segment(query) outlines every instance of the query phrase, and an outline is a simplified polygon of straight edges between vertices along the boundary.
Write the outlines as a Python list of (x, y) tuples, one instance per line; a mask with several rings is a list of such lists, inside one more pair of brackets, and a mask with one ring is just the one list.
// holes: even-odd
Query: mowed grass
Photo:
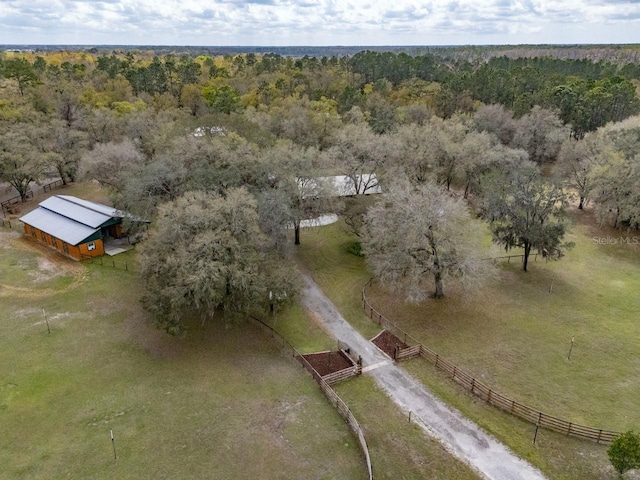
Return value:
[[(295, 361), (281, 354), (279, 345), (252, 322), (226, 328), (220, 321), (210, 321), (203, 327), (195, 321), (185, 338), (173, 338), (154, 328), (139, 304), (140, 282), (136, 274), (95, 264), (79, 264), (6, 230), (0, 230), (0, 433), (0, 478), (251, 478), (352, 479), (365, 478), (365, 466), (356, 439), (310, 377)], [(117, 461), (111, 446), (110, 428), (114, 432)], [(44, 307), (52, 332), (48, 335), (42, 309)]]
[(358, 420), (365, 434), (372, 461), (372, 466), (375, 479), (421, 479), (444, 480), (472, 480), (480, 477), (468, 466), (450, 455), (439, 442), (425, 434), (421, 427), (409, 421), (408, 416), (402, 413), (383, 390), (378, 387), (372, 378), (366, 375), (340, 383), (334, 388), (348, 405)]
[[(414, 336), (452, 361), (477, 375), (480, 380), (519, 401), (574, 422), (616, 430), (639, 429), (640, 411), (637, 407), (640, 390), (640, 326), (636, 320), (640, 305), (640, 265), (637, 248), (632, 245), (598, 244), (593, 237), (620, 236), (620, 232), (600, 231), (590, 220), (575, 213), (572, 234), (567, 238), (577, 244), (560, 262), (532, 262), (529, 273), (519, 272), (519, 264), (498, 265), (499, 276), (473, 295), (446, 284), (447, 298), (413, 305), (374, 287), (368, 297), (376, 307)], [(603, 447), (546, 432), (541, 437), (554, 440), (531, 445), (533, 427), (485, 405), (452, 384), (426, 363), (419, 361), (405, 364), (442, 397), (460, 409), (554, 478), (608, 478), (612, 473)], [(356, 239), (347, 234), (344, 226), (336, 224), (302, 238), (299, 258), (345, 315), (364, 335), (373, 336), (378, 329), (361, 311), (360, 295), (362, 286), (369, 278), (364, 260), (348, 253), (348, 245)], [(567, 357), (572, 336), (575, 340), (570, 361)]]

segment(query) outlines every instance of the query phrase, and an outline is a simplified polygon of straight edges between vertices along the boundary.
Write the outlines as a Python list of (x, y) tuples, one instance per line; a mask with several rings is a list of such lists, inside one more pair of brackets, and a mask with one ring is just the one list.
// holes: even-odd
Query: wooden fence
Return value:
[(50, 191), (55, 188), (63, 185), (63, 181), (61, 180), (57, 180), (44, 185), (43, 186), (43, 193), (49, 192)]
[[(322, 377), (304, 357), (301, 353), (296, 350), (289, 342), (271, 327), (258, 318), (251, 316), (251, 318), (269, 331), (274, 338), (278, 337), (282, 343), (282, 346), (292, 353), (292, 357), (296, 358), (311, 375), (318, 384), (330, 403), (335, 406), (341, 416), (346, 422), (358, 440), (365, 458), (367, 470), (367, 479), (372, 480), (373, 478), (371, 460), (366, 440), (363, 431), (358, 422), (344, 401), (338, 395), (325, 378), (333, 374)], [(351, 370), (359, 367), (356, 366), (344, 370)], [(345, 372), (343, 370), (335, 373)]]
[(4, 210), (3, 211), (12, 205), (17, 204), (26, 200), (34, 198), (34, 195), (42, 195), (53, 190), (54, 189), (63, 186), (63, 180), (56, 180), (41, 186), (41, 190), (39, 189), (35, 192), (30, 189), (26, 194), (24, 200), (18, 195), (10, 198), (0, 203), (0, 210)]
[[(17, 194), (17, 196), (12, 197), (0, 203), (0, 206), (2, 210), (6, 209), (11, 205), (16, 204), (22, 201), (23, 201), (21, 196)], [(32, 190), (29, 190), (25, 195), (25, 200), (32, 198), (33, 198), (34, 194)]]
[[(505, 396), (479, 381), (473, 375), (458, 367), (401, 330), (400, 328), (371, 306), (366, 296), (366, 288), (371, 283), (371, 279), (362, 289), (362, 298), (363, 310), (373, 319), (400, 338), (404, 337), (412, 346), (402, 350), (397, 355), (397, 360), (409, 358), (416, 356), (415, 351), (418, 350), (420, 355), (439, 369), (443, 371), (453, 380), (475, 395), (491, 405), (534, 424), (563, 434), (591, 440), (605, 444), (610, 443), (620, 432), (585, 426), (552, 416), (518, 402)], [(403, 352), (408, 352), (404, 356)]]
[(348, 367), (344, 369), (323, 376), (322, 378), (328, 385), (332, 385), (341, 381), (351, 378), (360, 374), (361, 372), (361, 367), (357, 366)]
[(420, 345), (416, 345), (403, 349), (398, 350), (396, 354), (394, 359), (397, 361), (406, 360), (420, 355), (422, 346)]

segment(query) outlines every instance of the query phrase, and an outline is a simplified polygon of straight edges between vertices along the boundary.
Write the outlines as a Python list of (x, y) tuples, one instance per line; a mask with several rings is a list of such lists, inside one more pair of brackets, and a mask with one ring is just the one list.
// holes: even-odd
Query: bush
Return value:
[(611, 444), (607, 451), (611, 463), (615, 470), (621, 475), (628, 471), (636, 468), (640, 468), (640, 435), (635, 434), (631, 430), (616, 437)]
[(362, 252), (362, 246), (360, 242), (359, 241), (355, 241), (355, 242), (350, 243), (347, 248), (348, 252), (354, 255), (359, 257), (363, 257), (364, 255)]

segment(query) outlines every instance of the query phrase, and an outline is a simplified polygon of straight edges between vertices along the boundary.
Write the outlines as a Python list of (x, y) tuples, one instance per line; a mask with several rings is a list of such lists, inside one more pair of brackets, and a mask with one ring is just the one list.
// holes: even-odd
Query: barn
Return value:
[(95, 257), (105, 254), (105, 243), (112, 239), (117, 239), (123, 237), (122, 220), (127, 214), (112, 207), (66, 195), (55, 195), (41, 202), (37, 208), (19, 219), (24, 225), (25, 233), (31, 236), (71, 258), (78, 260), (88, 257)]

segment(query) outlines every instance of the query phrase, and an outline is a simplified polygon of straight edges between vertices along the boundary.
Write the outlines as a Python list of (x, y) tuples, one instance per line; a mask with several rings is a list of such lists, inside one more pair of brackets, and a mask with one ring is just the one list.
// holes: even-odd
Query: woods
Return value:
[[(348, 56), (285, 56), (275, 53), (214, 55), (130, 50), (105, 52), (93, 51), (6, 53), (0, 58), (0, 128), (0, 179), (11, 184), (24, 199), (32, 183), (52, 178), (95, 181), (108, 188), (115, 206), (156, 223), (142, 257), (149, 294), (145, 303), (165, 327), (179, 330), (186, 305), (207, 317), (217, 309), (238, 313), (265, 307), (265, 291), (280, 292), (278, 299), (294, 299), (297, 282), (289, 277), (291, 247), (304, 242), (300, 222), (327, 213), (341, 213), (360, 238), (375, 273), (393, 285), (407, 287), (410, 299), (425, 296), (424, 278), (434, 283), (434, 297), (443, 297), (445, 278), (483, 278), (475, 259), (484, 256), (469, 229), (473, 215), (481, 215), (491, 227), (495, 243), (506, 249), (523, 248), (526, 257), (534, 251), (554, 260), (566, 249), (563, 209), (575, 194), (581, 209), (593, 204), (600, 221), (613, 227), (637, 229), (640, 221), (640, 172), (637, 82), (637, 71), (632, 64), (544, 57), (516, 58), (501, 56), (471, 61), (461, 50), (415, 54), (367, 51)], [(327, 180), (338, 174), (351, 181), (355, 195), (344, 200), (330, 188)], [(357, 198), (381, 188), (377, 201), (360, 202)], [(238, 239), (227, 235), (238, 221)], [(295, 231), (290, 242), (287, 228)]]

